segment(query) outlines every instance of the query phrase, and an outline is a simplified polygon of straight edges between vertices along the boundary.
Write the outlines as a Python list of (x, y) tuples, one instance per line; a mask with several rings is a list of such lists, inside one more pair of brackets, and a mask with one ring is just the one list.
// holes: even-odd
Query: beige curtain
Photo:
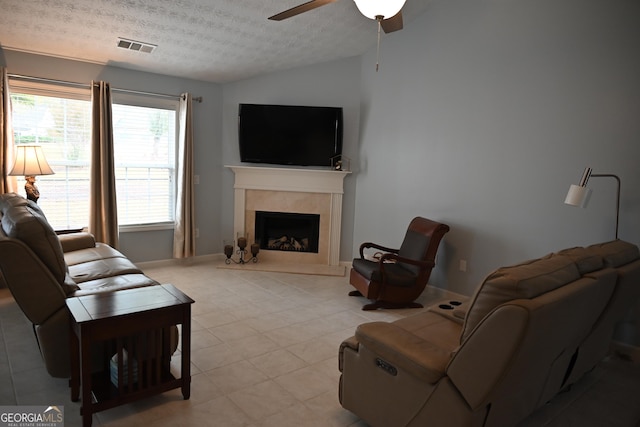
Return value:
[(8, 74), (5, 67), (0, 67), (0, 173), (0, 193), (16, 192), (17, 188), (16, 178), (8, 175), (13, 164), (14, 160), (14, 148), (13, 133), (11, 115), (11, 104), (8, 80)]
[(177, 187), (175, 217), (174, 240), (173, 250), (174, 258), (185, 258), (195, 256), (195, 228), (193, 171), (193, 139), (192, 116), (192, 96), (188, 93), (181, 95), (179, 114), (179, 140), (177, 174)]
[(90, 192), (90, 207), (89, 230), (95, 237), (97, 241), (103, 242), (113, 247), (118, 247), (118, 229), (114, 157), (111, 97), (110, 84), (102, 82), (92, 82), (91, 89), (92, 115), (92, 124)]

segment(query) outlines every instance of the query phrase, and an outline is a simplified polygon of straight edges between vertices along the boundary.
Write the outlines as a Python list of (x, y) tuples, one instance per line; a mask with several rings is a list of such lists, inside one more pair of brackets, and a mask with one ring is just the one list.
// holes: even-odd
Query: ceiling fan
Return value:
[[(406, 0), (354, 0), (358, 8), (363, 15), (378, 22), (380, 27), (387, 33), (393, 32), (403, 28), (403, 24), (401, 10)], [(267, 19), (278, 21), (284, 20), (300, 14), (339, 0), (311, 0), (307, 2), (272, 16)]]

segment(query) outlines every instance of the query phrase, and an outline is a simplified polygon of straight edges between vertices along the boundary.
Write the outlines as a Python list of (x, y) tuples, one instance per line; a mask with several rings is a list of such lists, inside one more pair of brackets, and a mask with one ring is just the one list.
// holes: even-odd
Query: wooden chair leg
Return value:
[(415, 302), (410, 302), (412, 303), (409, 303), (404, 307), (409, 308), (423, 308), (423, 305), (419, 303)]
[(371, 303), (363, 305), (362, 309), (363, 311), (376, 310), (379, 308), (383, 308), (383, 306), (381, 302), (377, 301)]

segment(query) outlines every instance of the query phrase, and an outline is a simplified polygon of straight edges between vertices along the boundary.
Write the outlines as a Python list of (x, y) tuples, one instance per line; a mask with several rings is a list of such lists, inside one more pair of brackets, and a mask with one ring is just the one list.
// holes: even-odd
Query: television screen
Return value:
[(331, 166), (332, 158), (342, 153), (342, 107), (327, 107), (239, 104), (239, 138), (240, 158), (242, 162), (308, 166)]

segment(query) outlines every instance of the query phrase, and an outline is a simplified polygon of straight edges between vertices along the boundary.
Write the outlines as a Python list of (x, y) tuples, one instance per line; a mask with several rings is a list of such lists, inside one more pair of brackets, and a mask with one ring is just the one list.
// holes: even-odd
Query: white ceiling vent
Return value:
[(158, 46), (152, 44), (120, 38), (118, 38), (118, 42), (117, 46), (120, 48), (147, 53), (151, 53)]

